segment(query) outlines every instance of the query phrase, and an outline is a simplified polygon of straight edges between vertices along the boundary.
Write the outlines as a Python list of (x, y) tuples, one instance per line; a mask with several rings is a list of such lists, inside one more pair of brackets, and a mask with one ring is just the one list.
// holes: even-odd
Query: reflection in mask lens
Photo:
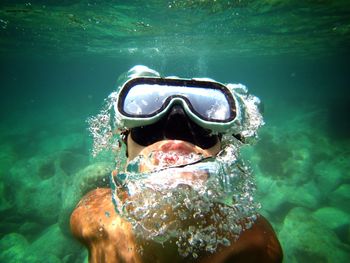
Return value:
[(231, 108), (228, 100), (225, 95), (221, 90), (196, 87), (166, 86), (160, 85), (139, 84), (139, 85), (134, 86), (129, 90), (124, 99), (123, 106), (123, 110), (127, 115), (137, 117), (150, 117), (155, 115), (169, 104), (172, 98), (179, 97), (184, 99), (195, 112), (205, 120), (220, 121), (225, 121), (233, 118)]

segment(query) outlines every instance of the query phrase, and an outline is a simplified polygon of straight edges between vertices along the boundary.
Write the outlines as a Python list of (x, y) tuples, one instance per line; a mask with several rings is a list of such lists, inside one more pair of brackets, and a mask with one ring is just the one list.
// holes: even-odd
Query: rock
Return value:
[[(310, 141), (311, 141), (309, 135), (302, 132), (293, 135), (299, 139), (295, 140), (283, 141), (284, 138), (282, 138), (281, 144), (286, 144), (283, 146), (288, 149), (291, 155), (288, 159), (283, 165), (283, 178), (290, 184), (297, 185), (301, 185), (307, 183), (310, 178), (311, 168), (313, 164), (312, 156), (313, 150), (313, 146)], [(288, 134), (291, 139), (292, 135)]]
[(73, 180), (70, 184), (66, 184), (62, 190), (62, 194), (63, 198), (62, 207), (59, 217), (59, 224), (64, 234), (70, 235), (69, 218), (75, 207), (83, 196), (90, 191), (99, 187), (110, 187), (109, 182), (109, 177), (113, 167), (110, 162), (99, 162), (90, 165), (84, 168), (78, 172), (73, 176)]
[[(27, 258), (33, 258), (32, 262), (50, 262), (45, 260), (44, 261), (40, 260), (50, 256), (53, 263), (54, 262), (61, 262), (60, 258), (61, 259), (69, 255), (77, 255), (80, 251), (79, 249), (80, 245), (74, 240), (68, 238), (63, 235), (56, 223), (45, 230), (33, 243), (29, 245), (25, 252), (24, 256)], [(37, 261), (33, 260), (37, 258)]]
[(319, 209), (313, 213), (313, 217), (323, 224), (328, 228), (334, 231), (337, 235), (340, 240), (345, 243), (350, 244), (350, 238), (349, 234), (350, 226), (350, 214), (346, 213), (343, 211), (333, 207), (324, 207)]
[(300, 186), (296, 186), (288, 187), (287, 195), (289, 198), (288, 197), (289, 202), (290, 202), (296, 206), (304, 207), (306, 208), (315, 209), (319, 206), (321, 199), (321, 194), (319, 190), (312, 181), (309, 181), (309, 182)]
[(36, 263), (40, 262), (53, 263), (61, 263), (62, 261), (58, 258), (55, 256), (50, 254), (46, 255), (43, 255), (27, 254), (23, 260), (22, 262), (27, 263)]
[[(283, 191), (281, 186), (278, 186), (276, 182), (271, 181), (271, 185), (269, 187), (265, 186), (265, 190), (263, 190), (267, 192), (261, 194), (257, 198), (257, 200), (261, 202), (262, 208), (269, 213), (274, 214), (278, 214), (281, 209), (281, 207), (288, 203), (287, 194)], [(264, 183), (269, 180), (258, 180), (261, 181), (265, 181)], [(266, 191), (266, 189), (269, 189), (269, 191)], [(258, 182), (258, 186), (259, 188), (259, 184)]]
[(62, 192), (65, 185), (72, 185), (73, 178), (71, 176), (83, 167), (88, 164), (88, 157), (80, 154), (67, 151), (58, 152), (58, 153), (43, 155), (39, 155), (23, 161), (18, 162), (10, 171), (10, 176), (6, 177), (6, 184), (10, 186), (13, 190), (9, 190), (9, 196), (16, 209), (21, 216), (49, 225), (57, 222), (58, 216), (60, 212), (62, 204)]
[(29, 244), (25, 237), (17, 233), (6, 234), (0, 241), (0, 262), (13, 263), (23, 262), (28, 263), (46, 262), (51, 263), (62, 263), (61, 259), (67, 258), (66, 262), (74, 262), (72, 261), (79, 258), (81, 263), (86, 254), (82, 254), (82, 249), (80, 244), (76, 241), (65, 237), (61, 232), (57, 224), (54, 224), (45, 230), (40, 236), (35, 239), (33, 243)]
[(84, 167), (88, 165), (88, 156), (73, 152), (67, 151), (61, 151), (59, 155), (59, 165), (62, 170), (69, 176), (74, 174), (78, 171)]
[(342, 184), (334, 191), (329, 195), (329, 201), (331, 205), (349, 213), (350, 213), (350, 207), (349, 203), (350, 197), (350, 184)]
[(0, 152), (0, 212), (2, 212), (12, 208), (13, 205), (9, 201), (6, 195), (6, 186), (4, 182), (4, 181), (9, 174), (9, 170), (15, 161), (16, 160), (12, 145), (9, 143), (1, 143), (0, 146), (1, 151)]
[(283, 164), (288, 161), (291, 156), (290, 150), (286, 146), (284, 142), (283, 144), (277, 139), (276, 139), (275, 135), (264, 131), (261, 135), (261, 139), (255, 148), (257, 153), (259, 154), (259, 158), (254, 158), (258, 161), (260, 170), (266, 175), (275, 178), (279, 178), (284, 177)]
[(285, 131), (277, 130), (273, 129), (265, 130), (261, 134), (261, 139), (255, 148), (260, 157), (255, 159), (259, 162), (259, 166), (264, 175), (288, 182), (289, 185), (304, 184), (309, 180), (310, 171), (312, 171), (314, 146), (311, 142), (310, 135), (303, 130), (297, 131), (294, 126), (292, 132), (288, 129)]
[[(21, 223), (19, 222), (14, 222), (10, 220), (13, 218), (6, 218), (6, 222), (5, 220), (0, 221), (0, 232), (3, 236), (3, 234), (7, 234), (13, 232), (19, 232), (18, 229), (21, 225)], [(4, 216), (0, 215), (0, 218)], [(21, 232), (20, 234), (22, 234)]]
[(282, 216), (284, 212), (295, 206), (299, 206), (312, 209), (316, 209), (319, 205), (321, 198), (320, 192), (312, 182), (310, 182), (301, 186), (287, 185), (282, 181), (279, 182), (271, 180), (270, 186), (268, 188), (266, 183), (268, 179), (258, 180), (258, 185), (259, 187), (259, 182), (264, 181), (265, 187), (268, 191), (261, 195), (260, 200), (262, 204), (264, 210), (268, 212), (273, 214)]
[(0, 241), (0, 262), (14, 263), (19, 262), (23, 262), (23, 256), (24, 252), (28, 246), (28, 243), (26, 239), (21, 235), (17, 233), (12, 233), (4, 236)]
[(16, 198), (16, 202), (17, 210), (19, 214), (32, 219), (38, 222), (43, 223), (47, 225), (53, 223), (57, 221), (58, 216), (61, 206), (61, 202), (60, 198), (61, 190), (58, 185), (55, 184), (53, 179), (49, 179), (38, 183), (36, 186), (32, 184), (27, 185), (23, 187), (18, 193)]
[(56, 159), (57, 161), (57, 154), (54, 155), (38, 156), (18, 162), (16, 164), (10, 171), (10, 176), (6, 177), (6, 182), (9, 187), (9, 195), (19, 215), (25, 218), (34, 220), (46, 224), (50, 224), (56, 221), (57, 219), (61, 204), (60, 200), (61, 186), (63, 184), (66, 175), (61, 170), (57, 168)]
[(54, 152), (58, 152), (67, 151), (78, 153), (86, 153), (86, 140), (87, 136), (83, 133), (66, 133), (68, 134), (60, 135), (56, 135), (55, 137), (49, 136), (45, 137), (47, 138), (40, 141), (40, 146), (41, 152), (44, 152), (49, 154)]
[(323, 207), (312, 213), (313, 218), (317, 219), (320, 222), (332, 230), (335, 230), (344, 226), (345, 225), (349, 225), (350, 223), (350, 215), (339, 209), (331, 207)]
[(13, 206), (7, 199), (6, 195), (5, 190), (6, 187), (2, 181), (0, 181), (0, 212), (3, 212), (8, 210), (12, 208)]
[(285, 262), (328, 262), (347, 263), (349, 260), (348, 253), (350, 246), (343, 244), (334, 233), (323, 224), (313, 218), (312, 214), (309, 210), (300, 207), (296, 207), (289, 212), (285, 218), (279, 236), (285, 255)]
[(260, 195), (265, 195), (269, 193), (275, 189), (272, 188), (276, 188), (276, 185), (279, 184), (279, 181), (274, 179), (274, 178), (267, 176), (266, 176), (263, 174), (254, 170), (255, 176), (256, 176), (257, 192)]
[(314, 166), (314, 170), (315, 178), (318, 188), (321, 189), (324, 195), (327, 196), (330, 192), (335, 190), (345, 179), (347, 172), (350, 168), (350, 164), (348, 160), (343, 160), (345, 159), (336, 157), (332, 160), (325, 160), (318, 163)]
[(64, 257), (62, 261), (62, 263), (89, 263), (88, 256), (88, 250), (86, 248), (82, 248), (80, 253), (76, 256), (77, 255), (72, 256)]
[(3, 176), (7, 174), (7, 172), (16, 160), (16, 156), (14, 151), (13, 146), (11, 143), (7, 142), (8, 143), (1, 143), (0, 146), (1, 149), (0, 154), (0, 178), (1, 180)]
[(18, 232), (23, 235), (27, 237), (32, 238), (36, 237), (39, 232), (42, 231), (43, 226), (35, 222), (25, 222), (19, 227)]

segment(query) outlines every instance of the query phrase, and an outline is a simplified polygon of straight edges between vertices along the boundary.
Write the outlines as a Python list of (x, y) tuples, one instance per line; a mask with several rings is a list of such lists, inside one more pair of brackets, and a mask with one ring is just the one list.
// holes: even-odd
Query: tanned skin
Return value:
[[(72, 214), (70, 222), (73, 235), (85, 245), (89, 251), (89, 262), (93, 263), (142, 262), (146, 263), (163, 262), (227, 262), (259, 262), (263, 263), (282, 262), (282, 252), (281, 247), (271, 226), (265, 218), (260, 215), (252, 227), (242, 232), (238, 240), (232, 243), (229, 247), (221, 246), (215, 254), (205, 253), (201, 254), (197, 259), (188, 258), (184, 258), (179, 255), (174, 241), (168, 241), (163, 246), (157, 243), (144, 240), (137, 239), (133, 233), (131, 224), (116, 213), (113, 203), (111, 201), (111, 189), (101, 188), (93, 191), (84, 196)], [(140, 245), (142, 245), (143, 251), (142, 256), (138, 251)]]
[[(137, 237), (133, 231), (130, 223), (116, 213), (114, 205), (112, 202), (112, 194), (111, 189), (105, 188), (100, 188), (92, 191), (83, 197), (73, 212), (70, 221), (72, 235), (86, 246), (89, 252), (89, 262), (94, 263), (113, 263), (126, 262), (131, 263), (194, 262), (203, 263), (240, 262), (249, 263), (253, 262), (266, 263), (275, 263), (282, 262), (283, 255), (280, 244), (273, 229), (267, 220), (263, 216), (259, 216), (251, 228), (244, 230), (237, 241), (231, 240), (231, 246), (219, 246), (214, 254), (203, 251), (197, 258), (180, 256), (178, 250), (175, 240), (169, 240), (163, 244), (161, 244)], [(134, 142), (128, 140), (129, 158), (133, 158), (143, 150), (133, 146)], [(208, 154), (215, 153), (218, 148), (216, 145), (212, 153), (209, 148)]]

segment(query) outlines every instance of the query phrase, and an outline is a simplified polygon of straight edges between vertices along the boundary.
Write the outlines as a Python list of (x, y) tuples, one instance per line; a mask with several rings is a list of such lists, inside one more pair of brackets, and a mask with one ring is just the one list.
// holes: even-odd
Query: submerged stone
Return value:
[(345, 211), (350, 214), (350, 208), (349, 204), (350, 196), (350, 184), (342, 184), (334, 191), (329, 195), (329, 201), (332, 206), (342, 209), (344, 211)]
[(345, 171), (347, 171), (350, 169), (350, 165), (349, 160), (343, 158), (339, 158), (339, 156), (331, 160), (327, 160), (319, 162), (314, 167), (315, 178), (318, 186), (326, 196), (330, 192), (335, 190), (339, 186), (347, 180)]
[(106, 162), (96, 162), (85, 167), (77, 172), (72, 178), (69, 184), (62, 186), (61, 190), (62, 194), (62, 198), (61, 209), (59, 215), (58, 222), (64, 234), (70, 236), (69, 218), (75, 207), (82, 197), (90, 191), (99, 187), (103, 187), (106, 188), (110, 187), (109, 182), (109, 177), (112, 170), (110, 163)]
[(331, 230), (335, 230), (342, 227), (350, 224), (350, 215), (347, 213), (343, 211), (333, 207), (323, 207), (312, 213), (313, 217), (326, 226)]
[(283, 225), (279, 235), (285, 255), (286, 262), (310, 262), (315, 260), (319, 262), (330, 262), (347, 263), (349, 259), (348, 254), (350, 247), (339, 240), (335, 233), (317, 220), (313, 219), (312, 214), (309, 210), (300, 207), (296, 207), (291, 210), (284, 219)]
[[(46, 229), (34, 242), (29, 245), (25, 252), (24, 256), (29, 258), (34, 257), (40, 262), (47, 257), (57, 260), (52, 262), (62, 262), (58, 259), (64, 258), (67, 255), (74, 254), (80, 251), (78, 249), (79, 245), (75, 241), (64, 236), (57, 224), (54, 224)], [(35, 262), (33, 258), (33, 262)]]
[(24, 236), (21, 235), (17, 233), (12, 233), (5, 235), (0, 241), (0, 262), (7, 262), (12, 263), (19, 262), (23, 262), (23, 255), (25, 250), (28, 246), (28, 243)]

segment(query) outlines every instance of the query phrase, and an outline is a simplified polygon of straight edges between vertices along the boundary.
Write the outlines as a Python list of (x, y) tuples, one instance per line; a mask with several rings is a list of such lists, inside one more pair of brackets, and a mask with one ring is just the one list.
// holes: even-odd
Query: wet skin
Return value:
[[(243, 231), (238, 240), (232, 241), (230, 246), (219, 246), (215, 253), (204, 252), (195, 259), (191, 258), (184, 258), (179, 255), (175, 240), (169, 240), (162, 245), (158, 243), (146, 240), (135, 236), (133, 232), (131, 224), (116, 213), (112, 202), (111, 189), (104, 188), (100, 188), (92, 191), (83, 197), (72, 214), (70, 221), (72, 234), (87, 247), (89, 251), (89, 262), (97, 263), (108, 262), (112, 263), (117, 262), (219, 262), (260, 262), (264, 263), (273, 262), (282, 262), (282, 252), (280, 244), (271, 226), (264, 217), (259, 216), (252, 227)], [(128, 137), (128, 148), (130, 160), (139, 154), (147, 155), (151, 151), (155, 149), (185, 151), (191, 151), (207, 156), (215, 155), (220, 150), (220, 145), (216, 145), (208, 150), (204, 150), (194, 146), (190, 149), (191, 147), (176, 140), (172, 144), (160, 142), (146, 149), (138, 145)], [(158, 162), (153, 160), (140, 168), (144, 171), (151, 170), (152, 166), (156, 166)], [(140, 254), (140, 247), (144, 251)]]

